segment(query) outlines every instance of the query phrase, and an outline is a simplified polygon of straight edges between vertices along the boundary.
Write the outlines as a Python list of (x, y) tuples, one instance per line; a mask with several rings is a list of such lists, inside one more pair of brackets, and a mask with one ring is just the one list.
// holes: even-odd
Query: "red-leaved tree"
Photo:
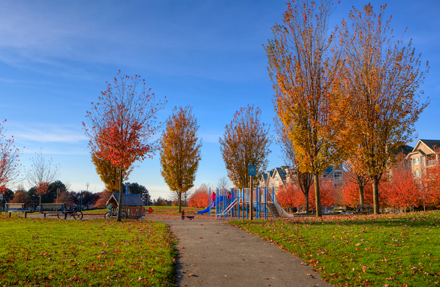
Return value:
[(209, 191), (208, 187), (204, 184), (203, 184), (198, 188), (196, 189), (194, 193), (190, 196), (188, 204), (189, 207), (204, 208), (206, 208), (209, 204), (209, 197), (208, 193)]
[(107, 82), (107, 90), (103, 91), (98, 99), (98, 103), (92, 103), (91, 111), (87, 111), (86, 122), (82, 122), (85, 130), (85, 134), (90, 138), (89, 145), (93, 154), (99, 158), (109, 160), (113, 166), (119, 169), (120, 187), (118, 221), (120, 221), (123, 189), (122, 177), (124, 170), (128, 170), (136, 160), (142, 161), (147, 157), (151, 158), (159, 147), (158, 143), (158, 139), (154, 140), (153, 138), (160, 130), (162, 125), (157, 120), (157, 115), (158, 111), (164, 108), (166, 102), (161, 100), (156, 101), (155, 93), (150, 93), (150, 89), (145, 88), (145, 80), (141, 80), (139, 76), (131, 77), (123, 75), (119, 71), (112, 84)]
[(9, 138), (9, 139), (5, 137), (4, 123), (7, 121), (5, 120), (0, 123), (0, 193), (4, 194), (7, 189), (6, 185), (14, 182), (18, 178), (19, 174), (18, 170), (18, 166), (19, 158), (18, 160), (19, 149), (14, 146), (14, 137)]
[(399, 208), (409, 209), (413, 207), (417, 207), (422, 204), (422, 193), (421, 189), (419, 185), (415, 179), (411, 170), (410, 162), (402, 158), (389, 172), (389, 177), (382, 183), (382, 187), (386, 201), (387, 205), (392, 207)]

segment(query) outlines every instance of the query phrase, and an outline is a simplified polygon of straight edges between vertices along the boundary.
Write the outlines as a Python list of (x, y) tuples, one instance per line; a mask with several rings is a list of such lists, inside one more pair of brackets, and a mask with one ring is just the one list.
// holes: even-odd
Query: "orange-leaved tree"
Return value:
[(145, 87), (145, 80), (141, 80), (140, 76), (131, 77), (124, 75), (119, 71), (112, 84), (107, 82), (107, 89), (101, 93), (97, 103), (92, 103), (91, 111), (87, 111), (86, 122), (82, 122), (85, 130), (85, 134), (90, 138), (89, 145), (92, 153), (99, 158), (109, 160), (113, 166), (118, 169), (120, 186), (119, 188), (118, 221), (121, 220), (122, 197), (123, 191), (123, 174), (124, 170), (128, 170), (136, 160), (143, 161), (147, 156), (151, 158), (159, 147), (158, 140), (152, 138), (158, 133), (162, 126), (157, 120), (157, 114), (159, 110), (163, 109), (166, 101), (156, 100), (155, 94)]
[[(289, 175), (295, 185), (299, 187), (304, 196), (305, 200), (305, 204), (306, 210), (309, 210), (309, 196), (310, 188), (313, 183), (313, 174), (308, 172), (301, 172), (298, 166), (299, 162), (296, 156), (294, 147), (292, 142), (289, 138), (289, 127), (281, 123), (279, 119), (275, 119), (275, 125), (278, 136), (276, 142), (280, 145), (282, 153), (286, 163), (289, 167)], [(288, 192), (287, 188), (282, 196), (286, 197), (293, 194)], [(288, 190), (293, 190), (292, 188)], [(287, 198), (285, 200), (289, 201)]]
[(249, 165), (256, 165), (256, 177), (259, 178), (266, 169), (268, 162), (267, 156), (270, 152), (269, 147), (273, 139), (269, 134), (270, 127), (261, 121), (261, 110), (248, 105), (236, 112), (233, 119), (230, 124), (225, 127), (225, 131), (224, 136), (219, 138), (220, 145), (220, 149), (227, 171), (228, 177), (237, 188), (249, 187), (250, 183), (249, 169)]
[(19, 149), (14, 146), (14, 137), (8, 138), (7, 139), (5, 135), (4, 124), (6, 120), (0, 123), (0, 193), (5, 194), (3, 193), (7, 190), (6, 185), (13, 183), (19, 176), (18, 166), (19, 164)]
[(176, 192), (179, 209), (181, 213), (181, 205), (182, 193), (186, 192), (193, 187), (193, 185), (201, 156), (201, 142), (197, 136), (198, 127), (196, 118), (192, 113), (192, 108), (189, 106), (179, 108), (175, 107), (172, 114), (168, 119), (166, 124), (166, 128), (162, 135), (160, 155), (161, 173), (170, 190)]
[(43, 154), (41, 149), (31, 159), (31, 166), (26, 172), (26, 177), (29, 185), (36, 188), (36, 193), (39, 197), (39, 203), (41, 208), (42, 196), (48, 192), (48, 185), (54, 181), (60, 174), (60, 169), (59, 165), (53, 163), (53, 159), (47, 159)]
[(426, 63), (426, 70), (422, 72), (420, 57), (416, 55), (410, 41), (406, 46), (402, 40), (394, 40), (390, 26), (390, 20), (384, 20), (385, 5), (380, 7), (380, 12), (377, 16), (373, 11), (373, 7), (369, 3), (360, 11), (354, 8), (349, 14), (350, 24), (343, 20), (340, 32), (339, 39), (344, 51), (344, 76), (340, 77), (343, 97), (339, 99), (343, 112), (350, 111), (344, 116), (347, 130), (343, 142), (348, 150), (362, 161), (363, 170), (369, 177), (372, 184), (373, 194), (374, 212), (379, 214), (379, 183), (382, 176), (389, 166), (395, 159), (395, 154), (399, 146), (410, 141), (414, 132), (414, 124), (418, 119), (419, 115), (427, 105), (427, 101), (422, 101), (421, 96), (424, 92), (419, 89), (429, 68)]
[[(105, 185), (105, 189), (111, 191), (118, 191), (120, 187), (119, 169), (116, 166), (112, 165), (111, 160), (98, 158), (95, 154), (92, 153), (92, 162), (95, 166), (96, 171)], [(132, 170), (132, 168), (128, 168), (130, 169), (123, 170), (123, 182), (129, 179), (128, 177)]]
[(201, 186), (197, 188), (191, 196), (190, 196), (188, 205), (189, 207), (206, 208), (209, 204), (209, 190), (206, 184), (202, 184)]
[(313, 173), (314, 179), (316, 206), (316, 216), (322, 216), (319, 183), (319, 176), (323, 170), (339, 161), (340, 155), (336, 139), (341, 123), (339, 116), (331, 108), (336, 94), (333, 90), (338, 90), (338, 78), (341, 65), (339, 59), (340, 53), (332, 41), (334, 37), (327, 34), (329, 17), (333, 8), (332, 0), (324, 0), (316, 1), (306, 0), (301, 3), (289, 3), (283, 19), (283, 24), (275, 25), (272, 29), (275, 38), (269, 40), (265, 48), (268, 58), (268, 69), (275, 93), (274, 103), (278, 119), (288, 128), (289, 138), (292, 143), (298, 162), (297, 167), (301, 173)]

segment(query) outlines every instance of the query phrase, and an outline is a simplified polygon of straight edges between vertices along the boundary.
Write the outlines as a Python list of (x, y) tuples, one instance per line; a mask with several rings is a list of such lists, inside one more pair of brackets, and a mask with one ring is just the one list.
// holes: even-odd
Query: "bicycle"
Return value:
[[(113, 210), (110, 210), (104, 214), (104, 218), (106, 219), (110, 219), (112, 217), (116, 217), (118, 216), (118, 212)], [(128, 215), (126, 211), (122, 210), (121, 213), (121, 219), (127, 219), (128, 217)]]
[(67, 219), (67, 215), (74, 218), (75, 219), (82, 220), (83, 216), (83, 214), (81, 211), (77, 210), (77, 207), (73, 207), (71, 208), (67, 208), (66, 211), (62, 212), (58, 212), (57, 215), (58, 219)]

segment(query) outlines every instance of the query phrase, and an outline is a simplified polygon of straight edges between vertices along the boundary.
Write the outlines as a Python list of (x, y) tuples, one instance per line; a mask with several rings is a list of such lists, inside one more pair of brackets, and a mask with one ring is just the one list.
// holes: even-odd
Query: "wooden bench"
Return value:
[(332, 211), (330, 212), (333, 214), (341, 214), (342, 212), (346, 212), (346, 206), (341, 206), (339, 207), (334, 207)]
[(367, 204), (359, 204), (357, 207), (356, 215), (357, 214), (369, 214), (370, 212), (371, 206)]
[(11, 217), (11, 213), (23, 213), (25, 214), (25, 218), (27, 218), (27, 213), (32, 213), (32, 211), (27, 211), (25, 208), (25, 204), (23, 203), (6, 203), (6, 208), (5, 212), (8, 213), (9, 213), (9, 217)]
[(65, 203), (42, 203), (40, 207), (39, 206), (40, 213), (44, 214), (44, 218), (46, 218), (46, 214), (57, 214), (61, 212), (61, 213), (65, 214), (66, 208)]

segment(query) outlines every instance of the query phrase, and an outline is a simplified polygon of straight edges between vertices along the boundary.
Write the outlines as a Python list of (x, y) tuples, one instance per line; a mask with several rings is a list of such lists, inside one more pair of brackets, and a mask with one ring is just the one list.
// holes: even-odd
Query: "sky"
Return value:
[[(104, 187), (90, 159), (90, 150), (82, 126), (87, 111), (106, 87), (105, 82), (113, 79), (119, 70), (128, 76), (140, 75), (158, 98), (166, 97), (168, 106), (158, 114), (159, 120), (165, 120), (175, 106), (191, 105), (200, 127), (198, 133), (203, 142), (202, 157), (195, 182), (196, 187), (204, 183), (213, 186), (227, 173), (220, 151), (219, 139), (237, 110), (249, 104), (261, 108), (263, 121), (271, 125), (273, 136), (273, 120), (275, 116), (272, 100), (274, 94), (267, 70), (267, 58), (263, 46), (273, 36), (271, 29), (275, 23), (281, 23), (287, 0), (273, 1), (224, 0), (220, 1), (199, 0), (178, 1), (159, 0), (155, 1), (2, 1), (0, 12), (0, 120), (6, 119), (7, 137), (14, 136), (16, 145), (23, 151), (20, 157), (22, 176), (25, 168), (30, 168), (30, 160), (40, 148), (47, 158), (60, 165), (59, 179), (75, 191), (86, 190), (100, 192)], [(439, 113), (440, 101), (438, 78), (440, 74), (440, 42), (438, 30), (440, 26), (440, 1), (393, 0), (389, 1), (370, 1), (375, 11), (382, 5), (387, 4), (386, 17), (392, 16), (391, 26), (396, 37), (405, 41), (412, 39), (417, 54), (422, 53), (422, 62), (430, 61), (430, 70), (422, 87), (425, 100), (429, 97), (430, 103), (415, 126), (416, 132), (412, 146), (420, 139), (440, 139)], [(159, 154), (138, 163), (128, 181), (146, 186), (152, 197), (169, 197), (170, 192), (160, 173)], [(345, 0), (338, 4), (330, 20), (330, 31), (348, 16), (352, 4), (358, 9), (370, 2), (361, 0), (351, 1)], [(284, 162), (278, 146), (273, 142), (269, 159), (269, 169), (279, 166)]]

